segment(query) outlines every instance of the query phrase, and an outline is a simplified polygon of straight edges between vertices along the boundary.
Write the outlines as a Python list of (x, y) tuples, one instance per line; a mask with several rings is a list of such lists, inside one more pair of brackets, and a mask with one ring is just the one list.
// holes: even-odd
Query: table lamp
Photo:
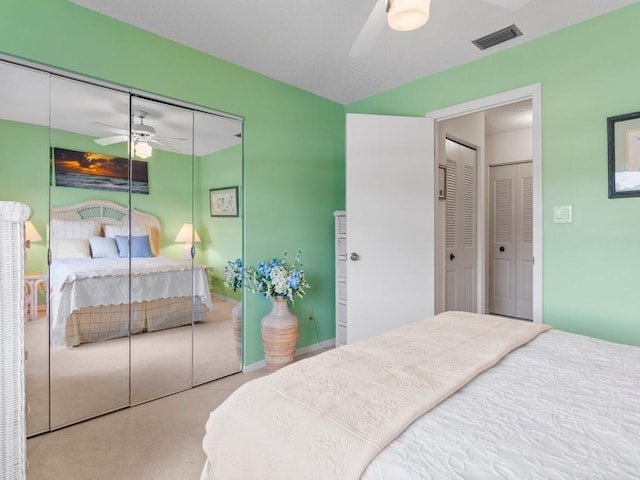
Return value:
[(197, 232), (193, 227), (193, 224), (189, 223), (185, 223), (181, 228), (175, 238), (175, 243), (185, 243), (184, 247), (183, 252), (184, 259), (192, 259), (192, 246), (193, 242), (201, 242), (200, 238)]

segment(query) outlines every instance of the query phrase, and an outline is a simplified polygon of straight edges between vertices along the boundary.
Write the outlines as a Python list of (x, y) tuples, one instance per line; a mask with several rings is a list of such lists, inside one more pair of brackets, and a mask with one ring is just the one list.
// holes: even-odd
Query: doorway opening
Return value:
[[(530, 225), (527, 238), (530, 249), (526, 262), (528, 267), (524, 274), (520, 272), (512, 280), (520, 279), (519, 291), (524, 292), (529, 304), (524, 313), (522, 309), (510, 315), (501, 310), (495, 313), (533, 320), (538, 323), (542, 323), (542, 276), (541, 153), (540, 118), (541, 91), (539, 85), (533, 85), (426, 114), (435, 121), (435, 168), (448, 167), (447, 142), (455, 142), (476, 152), (475, 191), (467, 191), (467, 197), (472, 198), (475, 206), (473, 210), (475, 222), (473, 228), (476, 257), (474, 272), (467, 268), (464, 275), (451, 275), (448, 265), (452, 252), (456, 260), (459, 256), (449, 249), (447, 243), (447, 206), (451, 207), (452, 201), (448, 202), (446, 198), (437, 200), (435, 208), (436, 226), (435, 265), (436, 273), (435, 312), (452, 309), (452, 287), (460, 292), (472, 285), (476, 301), (462, 309), (483, 313), (491, 313), (494, 308), (491, 301), (494, 289), (496, 267), (502, 265), (492, 253), (492, 246), (499, 250), (500, 245), (496, 246), (491, 234), (492, 224), (490, 166), (513, 164), (528, 162), (532, 173), (528, 176), (527, 192), (531, 196), (526, 212)], [(459, 227), (456, 234), (464, 236), (464, 224), (461, 231)], [(466, 302), (458, 303), (454, 308), (460, 309)], [(447, 188), (449, 181), (449, 168), (446, 172)], [(460, 282), (465, 283), (466, 287), (460, 287)], [(467, 299), (473, 298), (467, 293)]]

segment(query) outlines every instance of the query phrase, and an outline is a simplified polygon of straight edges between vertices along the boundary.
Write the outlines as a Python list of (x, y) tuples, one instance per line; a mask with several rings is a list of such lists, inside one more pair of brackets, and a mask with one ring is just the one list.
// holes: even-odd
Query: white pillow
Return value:
[(100, 225), (93, 221), (76, 221), (70, 220), (52, 219), (50, 225), (51, 239), (88, 239), (89, 237), (99, 235), (100, 229)]
[(85, 258), (90, 258), (89, 241), (83, 238), (81, 239), (54, 239), (51, 243), (53, 257), (56, 259)]
[(89, 238), (89, 242), (91, 250), (91, 254), (92, 258), (118, 258), (118, 250), (117, 245), (114, 238), (108, 237), (93, 236)]
[[(129, 236), (129, 229), (128, 225), (121, 226), (113, 225), (104, 225), (104, 236), (106, 237), (115, 238), (116, 235), (123, 236)], [(147, 228), (144, 226), (139, 226), (133, 225), (131, 235), (134, 236), (141, 236), (148, 235)]]

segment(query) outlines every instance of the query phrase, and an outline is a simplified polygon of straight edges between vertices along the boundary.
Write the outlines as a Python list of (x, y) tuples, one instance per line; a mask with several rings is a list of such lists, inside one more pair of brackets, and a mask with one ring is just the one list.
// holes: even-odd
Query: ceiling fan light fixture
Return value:
[(144, 140), (139, 140), (134, 143), (134, 155), (142, 159), (146, 159), (151, 157), (153, 151), (151, 146)]
[(414, 30), (421, 27), (428, 21), (429, 17), (430, 4), (431, 0), (389, 0), (388, 15), (388, 24), (392, 29), (400, 31), (407, 31)]

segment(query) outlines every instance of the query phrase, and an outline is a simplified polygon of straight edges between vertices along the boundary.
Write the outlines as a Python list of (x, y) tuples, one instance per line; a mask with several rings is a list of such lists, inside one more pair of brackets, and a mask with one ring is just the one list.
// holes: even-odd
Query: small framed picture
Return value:
[(609, 198), (635, 197), (640, 196), (640, 112), (635, 112), (607, 118), (608, 158), (608, 176)]
[(230, 187), (210, 189), (210, 213), (211, 217), (238, 217), (238, 186)]
[(446, 167), (442, 165), (438, 165), (438, 199), (446, 199)]

